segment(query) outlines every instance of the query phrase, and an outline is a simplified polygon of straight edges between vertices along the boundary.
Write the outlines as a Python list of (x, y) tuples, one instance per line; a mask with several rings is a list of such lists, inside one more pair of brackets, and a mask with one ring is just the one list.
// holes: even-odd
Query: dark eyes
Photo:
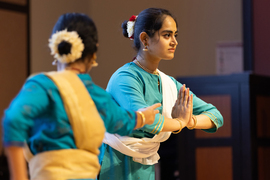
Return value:
[(165, 39), (166, 38), (169, 38), (170, 36), (169, 32), (168, 34), (164, 34)]
[[(162, 35), (166, 38), (169, 38), (171, 35), (171, 33), (169, 33)], [(179, 34), (175, 34), (174, 37), (176, 38), (178, 35)]]

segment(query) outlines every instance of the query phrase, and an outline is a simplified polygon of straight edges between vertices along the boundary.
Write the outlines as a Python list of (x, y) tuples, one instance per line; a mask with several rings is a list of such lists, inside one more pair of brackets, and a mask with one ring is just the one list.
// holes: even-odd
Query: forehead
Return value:
[(174, 32), (177, 31), (177, 28), (175, 20), (170, 16), (166, 16), (164, 20), (161, 28), (160, 31), (169, 30)]

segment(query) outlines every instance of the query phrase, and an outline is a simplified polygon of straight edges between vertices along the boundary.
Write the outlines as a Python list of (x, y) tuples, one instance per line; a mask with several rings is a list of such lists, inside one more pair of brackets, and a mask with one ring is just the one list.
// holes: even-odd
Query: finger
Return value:
[(191, 105), (190, 105), (192, 109), (191, 110), (191, 115), (193, 115), (193, 94), (189, 95), (191, 96)]
[(193, 107), (193, 94), (191, 94), (191, 104)]
[(158, 114), (159, 112), (159, 110), (154, 110), (154, 114)]
[(185, 92), (184, 101), (185, 102), (183, 102), (185, 106), (188, 104), (189, 92), (189, 88), (187, 88)]
[(177, 103), (178, 106), (180, 102), (181, 102), (183, 90), (183, 86), (182, 86), (179, 91), (179, 93), (176, 101)]
[(180, 91), (181, 90), (180, 102), (178, 103), (183, 103), (184, 99), (185, 88), (185, 84), (181, 87)]
[(178, 97), (180, 97), (181, 93), (181, 91), (182, 87), (181, 87), (178, 93)]
[(180, 102), (180, 97), (178, 97), (175, 104), (176, 106), (180, 104), (181, 100)]
[(150, 107), (150, 108), (155, 109), (161, 106), (161, 103), (157, 103), (151, 106)]
[(179, 105), (181, 97), (182, 90), (183, 86), (182, 86), (179, 91), (178, 94), (176, 101), (176, 105)]
[(193, 106), (193, 94), (191, 94), (188, 99), (188, 106)]

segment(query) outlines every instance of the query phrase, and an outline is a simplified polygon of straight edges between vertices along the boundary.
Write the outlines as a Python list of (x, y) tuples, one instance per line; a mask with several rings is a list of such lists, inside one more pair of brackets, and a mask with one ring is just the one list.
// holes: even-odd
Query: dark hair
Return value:
[[(67, 31), (76, 31), (81, 39), (82, 39), (84, 46), (84, 48), (81, 59), (85, 58), (87, 55), (91, 55), (97, 51), (98, 36), (96, 27), (92, 19), (86, 15), (81, 13), (67, 13), (62, 15), (61, 15), (55, 25), (52, 32), (52, 35), (58, 31), (63, 31), (61, 30), (67, 29)], [(66, 41), (62, 41), (58, 46), (58, 50), (60, 55), (67, 54), (69, 54), (71, 50), (71, 45), (70, 43)]]
[[(170, 16), (175, 20), (176, 24), (176, 26), (178, 26), (175, 18), (168, 10), (159, 8), (149, 8), (140, 12), (135, 22), (134, 29), (134, 46), (137, 51), (139, 51), (140, 47), (140, 41), (139, 36), (141, 32), (146, 32), (147, 34), (150, 38), (154, 36), (155, 32), (161, 29), (163, 22), (166, 17), (166, 16)], [(129, 21), (125, 21), (122, 23), (123, 35), (128, 38), (127, 27), (127, 22)]]

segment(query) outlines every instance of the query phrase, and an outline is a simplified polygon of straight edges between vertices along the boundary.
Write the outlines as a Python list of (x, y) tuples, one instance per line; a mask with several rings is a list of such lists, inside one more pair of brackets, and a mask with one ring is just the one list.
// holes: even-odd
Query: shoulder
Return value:
[(132, 62), (131, 62), (124, 65), (115, 71), (111, 77), (108, 83), (107, 89), (109, 85), (110, 86), (116, 86), (121, 84), (122, 85), (126, 85), (131, 84), (136, 85), (134, 84), (139, 83), (140, 84), (144, 82), (144, 78), (145, 78), (144, 72), (141, 72), (140, 68), (136, 66), (137, 65)]
[(169, 76), (176, 85), (181, 84), (179, 85), (183, 85), (181, 83), (177, 81), (174, 77), (170, 76)]
[(116, 80), (116, 78), (118, 82), (119, 80), (128, 78), (129, 79), (135, 79), (139, 81), (141, 81), (150, 75), (139, 67), (134, 63), (132, 62), (128, 62), (130, 63), (127, 63), (118, 69), (114, 72), (110, 79), (110, 81)]
[(114, 83), (112, 84), (119, 83), (120, 81), (127, 82), (133, 79), (134, 80), (139, 80), (141, 75), (140, 74), (140, 73), (134, 64), (134, 63), (131, 62), (124, 65), (115, 71), (112, 76), (111, 76), (108, 84)]
[(118, 69), (113, 73), (113, 77), (114, 75), (123, 74), (131, 74), (135, 75), (139, 73), (139, 71), (135, 64), (132, 62), (128, 62), (130, 63), (127, 63)]
[(42, 81), (46, 81), (50, 79), (43, 73), (39, 73), (37, 74), (31, 74), (27, 79), (27, 81), (35, 81), (37, 82)]
[(48, 88), (57, 88), (56, 86), (50, 78), (43, 73), (39, 73), (37, 74), (33, 74), (28, 77), (26, 81), (25, 85), (30, 84), (35, 84), (42, 87), (43, 88), (47, 89)]
[(88, 74), (79, 74), (78, 76), (81, 80), (90, 94), (91, 94), (92, 98), (94, 96), (101, 97), (99, 98), (103, 97), (108, 96), (107, 92), (101, 87), (94, 83), (90, 75)]

